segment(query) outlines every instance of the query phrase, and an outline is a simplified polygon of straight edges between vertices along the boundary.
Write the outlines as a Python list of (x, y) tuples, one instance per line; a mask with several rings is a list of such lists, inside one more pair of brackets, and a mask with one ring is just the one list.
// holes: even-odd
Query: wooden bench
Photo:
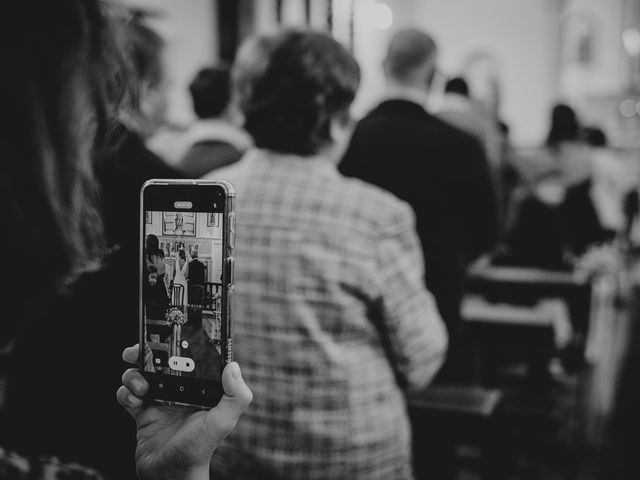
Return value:
[(417, 480), (432, 478), (451, 478), (463, 460), (456, 455), (457, 448), (467, 446), (479, 451), (479, 464), (474, 469), (483, 474), (483, 478), (493, 478), (491, 465), (496, 443), (500, 441), (500, 436), (494, 427), (494, 419), (503, 394), (499, 390), (482, 388), (475, 386), (447, 385), (433, 385), (425, 391), (408, 398), (409, 413), (412, 425), (414, 469)]
[(495, 386), (499, 368), (510, 360), (523, 361), (529, 366), (528, 374), (541, 378), (547, 375), (549, 362), (555, 353), (555, 343), (554, 320), (548, 312), (535, 308), (504, 304), (491, 304), (475, 297), (467, 297), (462, 306), (462, 311), (464, 338), (472, 353), (475, 380), (484, 385)]
[(546, 298), (560, 298), (566, 301), (569, 309), (574, 330), (586, 337), (588, 330), (591, 301), (591, 282), (586, 274), (574, 272), (546, 270), (531, 268), (496, 266), (489, 264), (489, 260), (483, 259), (469, 269), (466, 287), (468, 293), (481, 295), (493, 302), (506, 302), (513, 304), (534, 306), (539, 300)]
[(494, 304), (486, 302), (479, 298), (467, 297), (463, 302), (461, 311), (466, 330), (478, 335), (493, 343), (501, 341), (495, 338), (496, 333), (499, 337), (509, 336), (511, 340), (516, 338), (529, 343), (536, 342), (539, 338), (546, 339), (550, 334), (553, 341), (553, 319), (547, 312), (541, 311), (534, 307), (530, 307), (500, 303)]

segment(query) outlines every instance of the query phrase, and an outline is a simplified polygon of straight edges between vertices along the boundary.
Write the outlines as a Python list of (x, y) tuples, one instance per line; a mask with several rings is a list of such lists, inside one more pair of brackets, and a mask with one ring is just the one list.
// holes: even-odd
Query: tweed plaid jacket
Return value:
[(403, 390), (423, 388), (430, 382), (443, 360), (447, 341), (446, 332), (431, 296), (424, 286), (423, 260), (410, 206), (376, 187), (340, 175), (335, 165), (325, 159), (278, 155), (261, 150), (250, 150), (238, 164), (210, 173), (209, 178), (226, 178), (237, 188), (236, 295), (234, 325), (234, 355), (255, 398), (233, 432), (214, 455), (212, 470), (214, 478), (253, 479), (412, 479), (409, 424)]

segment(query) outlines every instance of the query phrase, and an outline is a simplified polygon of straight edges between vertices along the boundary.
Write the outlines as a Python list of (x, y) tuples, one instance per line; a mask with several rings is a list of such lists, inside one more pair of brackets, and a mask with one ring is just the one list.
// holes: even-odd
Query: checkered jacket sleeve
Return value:
[(409, 215), (397, 215), (386, 225), (378, 243), (377, 255), (380, 272), (382, 297), (381, 302), (382, 311), (380, 328), (388, 343), (387, 347), (400, 384), (405, 390), (419, 390), (427, 386), (439, 369), (444, 359), (448, 341), (447, 333), (432, 296), (424, 286), (424, 264), (422, 250), (416, 233), (413, 212)]

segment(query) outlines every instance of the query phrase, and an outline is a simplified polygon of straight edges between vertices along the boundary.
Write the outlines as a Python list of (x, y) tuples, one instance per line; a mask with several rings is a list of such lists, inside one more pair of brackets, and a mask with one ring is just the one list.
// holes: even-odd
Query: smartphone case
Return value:
[[(154, 185), (177, 185), (182, 186), (195, 185), (217, 185), (225, 191), (225, 206), (223, 214), (222, 241), (222, 284), (221, 309), (227, 317), (223, 323), (226, 327), (226, 339), (221, 345), (222, 359), (223, 363), (222, 368), (228, 363), (233, 362), (233, 309), (235, 285), (234, 280), (234, 257), (236, 226), (235, 199), (236, 195), (234, 188), (231, 183), (225, 180), (181, 179), (151, 179), (142, 186), (140, 193), (140, 236), (139, 243), (140, 247), (139, 264), (140, 271), (144, 270), (144, 194), (147, 187)], [(139, 275), (139, 286), (140, 290), (139, 301), (139, 352), (138, 367), (142, 373), (144, 370), (144, 349), (146, 330), (146, 325), (143, 313), (143, 276)], [(160, 398), (153, 398), (148, 396), (147, 399), (169, 405), (181, 405), (206, 409), (211, 408), (212, 405), (203, 405)]]

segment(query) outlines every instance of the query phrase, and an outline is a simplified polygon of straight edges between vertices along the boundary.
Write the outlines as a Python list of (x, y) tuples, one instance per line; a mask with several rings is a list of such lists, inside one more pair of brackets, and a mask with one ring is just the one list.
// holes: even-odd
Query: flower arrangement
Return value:
[(169, 326), (181, 326), (187, 323), (187, 315), (181, 310), (179, 308), (173, 307), (165, 314), (165, 318)]
[(578, 258), (575, 264), (576, 269), (589, 275), (598, 275), (615, 274), (624, 268), (623, 259), (620, 249), (611, 244), (592, 245), (583, 255), (582, 257)]

